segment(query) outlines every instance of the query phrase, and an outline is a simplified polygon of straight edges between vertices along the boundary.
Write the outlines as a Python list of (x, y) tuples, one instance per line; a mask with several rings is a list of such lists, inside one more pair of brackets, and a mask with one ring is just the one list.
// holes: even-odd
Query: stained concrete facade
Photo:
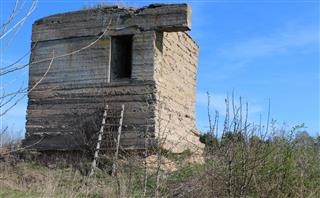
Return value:
[[(59, 14), (40, 19), (33, 24), (32, 39), (32, 51), (30, 59), (29, 78), (29, 89), (33, 88), (36, 83), (45, 75), (42, 81), (29, 94), (27, 117), (25, 146), (34, 144), (34, 148), (41, 150), (77, 150), (85, 144), (82, 131), (84, 122), (88, 124), (88, 120), (99, 123), (102, 118), (103, 109), (106, 104), (115, 109), (124, 104), (125, 106), (123, 132), (121, 138), (121, 145), (123, 149), (136, 150), (157, 146), (160, 138), (164, 143), (160, 145), (175, 152), (181, 152), (186, 149), (194, 150), (202, 147), (195, 124), (195, 99), (198, 46), (186, 32), (191, 29), (191, 8), (185, 4), (163, 4), (152, 5), (138, 9), (115, 7), (106, 7)], [(50, 66), (51, 57), (55, 58)], [(119, 65), (126, 65), (122, 69)]]

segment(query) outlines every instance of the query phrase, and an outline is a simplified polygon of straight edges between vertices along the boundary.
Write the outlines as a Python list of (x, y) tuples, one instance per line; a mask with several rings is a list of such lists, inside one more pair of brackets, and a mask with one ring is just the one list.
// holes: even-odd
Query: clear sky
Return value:
[[(262, 114), (262, 121), (266, 121), (269, 97), (271, 101), (271, 117), (280, 123), (285, 122), (289, 125), (305, 123), (309, 132), (313, 135), (319, 134), (320, 113), (319, 100), (319, 8), (320, 4), (316, 1), (284, 1), (280, 0), (230, 1), (211, 1), (207, 0), (191, 1), (105, 1), (110, 3), (120, 3), (137, 7), (157, 2), (168, 3), (186, 2), (192, 6), (193, 12), (192, 30), (189, 32), (200, 47), (197, 82), (197, 127), (203, 131), (208, 130), (206, 91), (211, 93), (212, 112), (216, 109), (224, 115), (224, 98), (234, 90), (236, 97), (242, 96), (244, 100), (249, 102), (249, 117), (251, 121), (257, 122)], [(37, 19), (50, 15), (79, 9), (104, 1), (40, 0), (37, 7), (30, 17), (25, 23), (9, 47), (6, 47), (6, 39), (1, 40), (2, 50), (0, 60), (2, 68), (23, 55), (30, 49), (31, 33), (31, 25)], [(27, 99), (24, 99), (1, 120), (2, 127), (7, 125), (13, 130), (23, 134), (25, 121)], [(1, 79), (1, 88), (8, 90), (27, 85), (28, 79), (28, 69), (26, 68)], [(1, 0), (0, 19), (1, 25), (6, 17), (8, 17), (13, 5), (13, 0)], [(28, 62), (28, 55), (21, 63)]]

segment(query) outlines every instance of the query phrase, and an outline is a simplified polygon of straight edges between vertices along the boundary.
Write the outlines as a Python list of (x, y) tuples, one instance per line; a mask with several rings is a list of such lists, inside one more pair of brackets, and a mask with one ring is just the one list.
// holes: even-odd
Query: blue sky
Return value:
[[(261, 114), (263, 122), (266, 122), (269, 97), (271, 102), (271, 117), (280, 123), (285, 122), (289, 125), (305, 123), (309, 132), (314, 135), (319, 133), (320, 114), (319, 99), (319, 8), (320, 4), (314, 1), (217, 1), (199, 0), (201, 1), (106, 1), (113, 3), (120, 3), (137, 7), (156, 2), (168, 3), (181, 2), (188, 2), (193, 8), (193, 19), (191, 35), (200, 47), (197, 82), (197, 127), (203, 131), (208, 129), (207, 112), (207, 102), (206, 91), (210, 92), (212, 100), (212, 112), (216, 109), (224, 115), (224, 98), (234, 90), (236, 97), (242, 96), (244, 100), (249, 102), (249, 117), (251, 121), (257, 122)], [(10, 46), (1, 52), (1, 68), (30, 50), (31, 26), (35, 20), (48, 15), (80, 9), (102, 1), (58, 1), (40, 0), (35, 11), (21, 29), (17, 36)], [(23, 135), (27, 100), (26, 98), (1, 120), (1, 126), (6, 125)], [(20, 71), (1, 79), (1, 86), (8, 90), (28, 84), (28, 68)], [(13, 5), (12, 1), (1, 0), (0, 24), (8, 15)], [(1, 43), (2, 49), (6, 42), (5, 38)], [(28, 57), (22, 61), (28, 63)]]

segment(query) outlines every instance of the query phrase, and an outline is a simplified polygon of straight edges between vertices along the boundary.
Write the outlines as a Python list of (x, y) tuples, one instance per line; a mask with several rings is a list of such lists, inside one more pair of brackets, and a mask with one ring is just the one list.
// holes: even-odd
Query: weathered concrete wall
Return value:
[(156, 114), (156, 134), (160, 139), (165, 138), (166, 140), (163, 147), (176, 152), (181, 152), (186, 149), (195, 150), (203, 148), (203, 146), (199, 141), (199, 133), (196, 128), (195, 123), (195, 108), (196, 86), (196, 78), (198, 55), (198, 47), (186, 32), (173, 32), (171, 33), (165, 32), (163, 33), (158, 33), (159, 39), (163, 38), (156, 51), (155, 74), (156, 86), (157, 90), (156, 95), (157, 99)]
[(122, 33), (125, 34), (127, 30), (142, 31), (156, 30), (167, 31), (186, 31), (191, 29), (191, 8), (186, 4), (152, 4), (152, 5), (137, 9), (131, 9), (115, 7), (108, 7), (96, 9), (91, 9), (65, 13), (63, 14), (59, 14), (43, 18), (35, 22), (33, 26), (32, 37), (32, 42), (39, 41), (58, 39), (73, 37), (79, 37), (97, 35), (104, 31), (107, 26), (109, 25), (110, 35)]
[[(145, 125), (147, 121), (150, 126), (149, 131), (155, 131), (152, 127), (154, 124), (154, 113), (152, 105), (147, 104), (150, 100), (154, 100), (153, 61), (153, 34), (148, 31), (134, 35), (133, 43), (132, 78), (115, 82), (107, 83), (110, 42), (108, 38), (101, 39), (91, 47), (73, 55), (55, 59), (52, 64), (48, 74), (37, 88), (29, 94), (27, 125), (27, 140), (30, 144), (40, 140), (44, 134), (47, 137), (35, 146), (39, 149), (75, 149), (83, 144), (82, 139), (79, 129), (82, 127), (82, 123), (99, 110), (102, 116), (102, 110), (107, 102), (112, 109), (120, 106), (125, 103), (125, 108), (124, 131), (122, 139), (123, 146), (128, 149), (135, 149), (144, 147), (143, 133), (145, 132)], [(54, 50), (56, 56), (69, 53), (91, 43), (96, 38), (88, 37), (73, 38), (38, 42), (33, 51), (31, 57), (31, 61), (37, 61), (52, 57), (52, 51)], [(48, 68), (49, 61), (31, 64), (29, 74), (29, 87), (31, 87), (41, 78)]]
[[(165, 148), (175, 145), (174, 150), (179, 152), (199, 142), (198, 137), (194, 135), (196, 133), (194, 113), (196, 69), (198, 48), (185, 32), (173, 32), (190, 30), (191, 24), (190, 20), (191, 8), (184, 4), (174, 4), (172, 5), (153, 5), (136, 10), (113, 7), (98, 9), (85, 10), (46, 17), (35, 22), (33, 26), (32, 40), (34, 47), (30, 58), (29, 81), (29, 89), (41, 79), (48, 68), (50, 60), (54, 53), (55, 58), (45, 79), (29, 94), (27, 114), (26, 135), (25, 145), (30, 145), (35, 143), (34, 148), (45, 150), (68, 150), (81, 148), (85, 143), (82, 130), (86, 128), (85, 124), (94, 125), (100, 125), (105, 104), (109, 104), (109, 108), (119, 108), (123, 103), (125, 107), (123, 134), (121, 140), (122, 147), (126, 149), (144, 149), (146, 141), (148, 146), (154, 146), (157, 135), (170, 131)], [(133, 34), (132, 53), (132, 69), (131, 78), (121, 79), (112, 79), (109, 83), (111, 44), (110, 36)], [(71, 53), (88, 45), (95, 42), (87, 48), (76, 53)], [(167, 122), (169, 127), (165, 130), (160, 130)], [(101, 34), (102, 38), (94, 42)], [(144, 138), (147, 131), (148, 139)], [(49, 61), (39, 61), (45, 59)]]
[[(144, 132), (146, 121), (149, 125), (153, 123), (154, 114), (151, 107), (147, 105), (146, 100), (153, 95), (154, 87), (150, 82), (145, 84), (119, 85), (111, 85), (103, 87), (87, 87), (68, 89), (55, 89), (49, 92), (46, 90), (40, 90), (34, 91), (29, 100), (28, 106), (27, 133), (30, 138), (26, 137), (28, 141), (34, 142), (45, 136), (43, 140), (35, 146), (36, 148), (48, 150), (52, 149), (56, 150), (75, 149), (84, 143), (82, 137), (84, 139), (81, 128), (88, 127), (83, 124), (100, 125), (102, 113), (102, 109), (107, 102), (111, 108), (119, 107), (122, 103), (126, 106), (122, 140), (123, 146), (128, 149), (130, 148), (134, 149), (141, 148), (144, 144), (140, 139)], [(100, 116), (95, 117), (97, 112)], [(97, 118), (97, 120), (92, 119)]]

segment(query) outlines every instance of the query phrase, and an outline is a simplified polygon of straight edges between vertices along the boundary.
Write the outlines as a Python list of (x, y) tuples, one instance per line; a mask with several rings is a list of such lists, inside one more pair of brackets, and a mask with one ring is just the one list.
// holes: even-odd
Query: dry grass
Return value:
[(62, 168), (50, 169), (46, 167), (31, 163), (22, 163), (17, 164), (16, 166), (6, 166), (0, 175), (0, 187), (1, 185), (0, 197), (66, 197), (110, 197), (114, 194), (112, 186), (112, 179), (107, 174), (99, 178), (91, 178), (81, 175), (79, 171), (71, 168)]
[[(4, 161), (0, 162), (0, 197), (144, 197), (154, 197), (156, 186), (157, 170), (154, 164), (148, 164), (148, 169), (145, 173), (144, 158), (137, 156), (132, 156), (119, 161), (119, 173), (117, 178), (112, 177), (110, 173), (110, 168), (112, 164), (109, 160), (99, 162), (105, 166), (100, 166), (101, 169), (96, 171), (96, 174), (92, 177), (88, 177), (84, 171), (80, 170), (79, 164), (70, 165), (67, 161), (61, 159), (59, 166), (51, 161), (44, 165), (43, 161), (39, 156), (27, 157), (25, 155), (35, 155), (35, 153), (24, 152), (18, 156), (16, 155), (8, 156)], [(161, 196), (169, 193), (168, 186), (165, 180), (176, 182), (181, 178), (185, 179), (192, 175), (193, 170), (189, 169), (190, 165), (187, 161), (190, 153), (175, 155), (166, 153), (162, 164), (160, 173), (161, 177), (161, 184), (160, 188)], [(167, 171), (174, 162), (176, 169), (175, 171)], [(117, 182), (119, 182), (120, 192), (117, 189)], [(147, 179), (147, 185), (145, 190), (145, 179)], [(67, 162), (63, 165), (61, 161)], [(152, 163), (152, 161), (147, 162)]]

